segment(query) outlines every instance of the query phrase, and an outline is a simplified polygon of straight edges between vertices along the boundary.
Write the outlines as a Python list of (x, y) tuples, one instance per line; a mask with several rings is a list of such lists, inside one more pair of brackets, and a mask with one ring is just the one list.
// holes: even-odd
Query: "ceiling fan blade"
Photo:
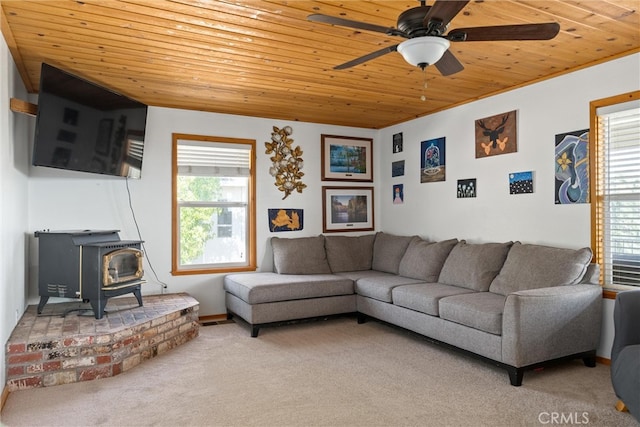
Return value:
[(443, 32), (449, 23), (470, 1), (454, 1), (436, 0), (433, 6), (430, 7), (424, 19), (424, 26), (428, 28), (431, 21), (438, 21)]
[(464, 28), (456, 29), (449, 32), (447, 38), (451, 41), (490, 41), (513, 40), (548, 40), (554, 38), (559, 32), (561, 26), (557, 23), (542, 23), (538, 24), (529, 24), (515, 25), (495, 26)]
[(401, 35), (407, 37), (401, 31), (392, 27), (387, 27), (341, 18), (320, 14), (312, 14), (307, 17), (309, 21), (329, 24), (369, 31), (378, 32), (390, 35)]
[(397, 51), (397, 45), (393, 45), (368, 54), (345, 63), (334, 67), (335, 70), (341, 70), (349, 68), (363, 63), (381, 56), (385, 55), (385, 54)]
[(440, 73), (444, 76), (448, 76), (456, 73), (461, 71), (465, 68), (460, 61), (453, 55), (450, 50), (446, 50), (441, 59), (434, 64)]

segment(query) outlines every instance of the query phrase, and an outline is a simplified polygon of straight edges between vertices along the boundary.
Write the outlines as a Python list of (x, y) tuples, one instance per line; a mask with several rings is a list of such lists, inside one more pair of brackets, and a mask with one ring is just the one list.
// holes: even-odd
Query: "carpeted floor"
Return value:
[(585, 424), (592, 426), (639, 426), (628, 413), (619, 413), (613, 408), (616, 401), (609, 378), (609, 366), (586, 368), (579, 360), (538, 371), (526, 372), (522, 387), (512, 387), (504, 370), (429, 343), (415, 335), (372, 320), (359, 326), (353, 317), (261, 329), (259, 338), (250, 338), (247, 324), (233, 323), (202, 327), (198, 338), (116, 377), (61, 386), (13, 392), (8, 399), (0, 420), (6, 426), (177, 426), (525, 426)]

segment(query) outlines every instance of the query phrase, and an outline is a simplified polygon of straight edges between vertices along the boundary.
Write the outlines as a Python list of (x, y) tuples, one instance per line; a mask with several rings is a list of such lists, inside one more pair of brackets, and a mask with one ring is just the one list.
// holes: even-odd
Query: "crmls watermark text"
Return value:
[(589, 424), (589, 412), (573, 412), (569, 413), (559, 412), (541, 412), (538, 416), (538, 420), (541, 424), (560, 425), (565, 425), (567, 424), (576, 425)]

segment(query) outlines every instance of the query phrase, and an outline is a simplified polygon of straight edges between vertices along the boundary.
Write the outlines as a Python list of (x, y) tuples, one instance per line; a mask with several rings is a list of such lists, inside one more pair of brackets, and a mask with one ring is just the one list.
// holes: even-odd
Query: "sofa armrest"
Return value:
[(613, 367), (615, 360), (622, 349), (627, 346), (640, 344), (640, 289), (638, 290), (622, 291), (617, 294), (614, 309), (614, 338), (611, 353), (611, 363)]
[(601, 330), (602, 312), (602, 291), (600, 286), (589, 284), (579, 284), (563, 286), (541, 288), (515, 292), (507, 296), (503, 314), (503, 335), (502, 354), (503, 362), (516, 367), (521, 367), (574, 354), (595, 350), (598, 344)]

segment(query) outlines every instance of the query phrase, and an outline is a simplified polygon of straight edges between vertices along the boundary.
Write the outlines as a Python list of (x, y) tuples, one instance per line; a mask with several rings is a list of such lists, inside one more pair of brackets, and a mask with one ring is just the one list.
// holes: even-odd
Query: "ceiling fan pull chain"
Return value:
[(422, 95), (420, 98), (422, 102), (426, 101), (426, 91), (427, 85), (426, 72), (424, 66), (422, 69), (423, 78), (423, 82)]

